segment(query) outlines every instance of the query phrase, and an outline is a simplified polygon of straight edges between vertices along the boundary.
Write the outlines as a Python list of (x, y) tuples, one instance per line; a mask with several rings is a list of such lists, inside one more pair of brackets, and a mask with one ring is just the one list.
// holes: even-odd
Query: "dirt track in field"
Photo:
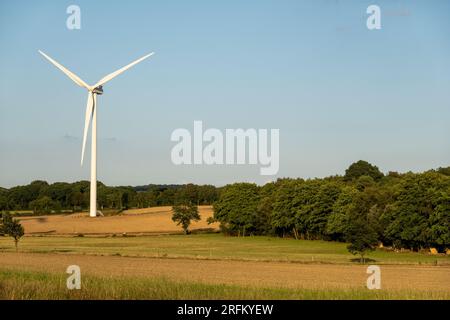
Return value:
[[(82, 274), (101, 276), (166, 277), (171, 280), (181, 280), (218, 284), (234, 284), (248, 286), (302, 288), (365, 288), (367, 276), (365, 266), (305, 264), (274, 262), (256, 262), (216, 260), (173, 259), (75, 255), (26, 253), (0, 253), (0, 267), (22, 270), (45, 271), (64, 274), (67, 266), (75, 264), (80, 266)], [(388, 290), (416, 290), (450, 292), (450, 268), (439, 266), (419, 266), (381, 265), (382, 288)]]
[[(124, 233), (135, 234), (177, 233), (182, 231), (181, 227), (176, 225), (171, 218), (172, 217), (171, 206), (159, 207), (127, 210), (121, 215), (92, 218), (88, 217), (88, 213), (78, 213), (66, 215), (54, 215), (34, 217), (26, 217), (20, 218), (21, 222), (24, 227), (26, 234), (30, 235), (37, 234), (65, 235), (84, 234), (88, 235), (101, 234), (120, 234)], [(194, 230), (210, 228), (217, 229), (219, 225), (215, 224), (208, 225), (206, 219), (212, 216), (213, 212), (211, 206), (199, 206), (199, 212), (201, 217), (200, 221), (191, 223), (190, 229)]]

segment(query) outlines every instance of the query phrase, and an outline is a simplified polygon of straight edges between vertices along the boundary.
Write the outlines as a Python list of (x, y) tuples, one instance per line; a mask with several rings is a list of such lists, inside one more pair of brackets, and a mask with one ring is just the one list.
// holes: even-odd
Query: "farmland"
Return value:
[(370, 291), (364, 288), (350, 289), (325, 289), (270, 287), (241, 286), (228, 284), (211, 284), (189, 281), (176, 281), (161, 277), (157, 278), (129, 277), (100, 277), (88, 275), (83, 277), (81, 290), (66, 290), (66, 274), (62, 274), (9, 270), (0, 270), (0, 299), (177, 299), (181, 300), (196, 299), (302, 299), (306, 300), (317, 299), (449, 299), (449, 294), (440, 292), (430, 292), (414, 290), (382, 290)]
[[(90, 237), (66, 236), (34, 236), (24, 237), (19, 244), (20, 252), (29, 253), (107, 255), (111, 256), (161, 258), (183, 258), (201, 260), (237, 260), (263, 262), (279, 262), (331, 264), (355, 264), (356, 257), (348, 253), (345, 243), (330, 242), (317, 240), (299, 240), (260, 236), (248, 237), (228, 237), (221, 234), (200, 234), (194, 235), (118, 236), (95, 236)], [(445, 255), (434, 255), (410, 252), (393, 252), (382, 250), (377, 250), (368, 254), (368, 261), (379, 264), (439, 265), (450, 266), (450, 258)], [(14, 242), (9, 238), (0, 238), (0, 249), (4, 252), (14, 252)]]
[[(25, 229), (26, 234), (31, 235), (37, 235), (41, 234), (50, 235), (94, 235), (117, 234), (151, 234), (178, 233), (182, 231), (171, 219), (171, 207), (168, 206), (150, 208), (125, 210), (122, 214), (112, 216), (98, 217), (95, 219), (90, 218), (86, 212), (80, 213), (57, 215), (20, 217), (21, 222)], [(192, 222), (191, 230), (205, 229), (217, 229), (217, 224), (208, 225), (206, 219), (212, 215), (212, 206), (200, 206), (199, 210), (202, 220), (198, 222)]]
[[(9, 238), (0, 236), (0, 299), (116, 299), (126, 298), (141, 299), (265, 299), (450, 299), (450, 258), (446, 255), (435, 255), (413, 252), (396, 252), (378, 249), (367, 256), (369, 263), (382, 266), (382, 289), (375, 291), (366, 290), (366, 265), (359, 264), (355, 256), (348, 253), (345, 243), (261, 236), (231, 237), (216, 233), (199, 233), (198, 230), (216, 230), (218, 225), (209, 225), (204, 221), (212, 212), (211, 207), (200, 207), (202, 220), (192, 225), (193, 235), (181, 235), (181, 229), (170, 220), (170, 207), (124, 211), (121, 215), (94, 219), (78, 214), (20, 218), (26, 230), (26, 236), (20, 241), (19, 252), (15, 253), (14, 242)], [(69, 292), (65, 287), (66, 267), (73, 264), (81, 266), (83, 288), (78, 292)]]

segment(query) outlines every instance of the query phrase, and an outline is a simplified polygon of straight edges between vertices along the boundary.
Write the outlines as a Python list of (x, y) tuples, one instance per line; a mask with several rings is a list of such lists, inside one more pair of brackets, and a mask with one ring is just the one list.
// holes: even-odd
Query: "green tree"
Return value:
[(305, 180), (297, 185), (293, 202), (295, 204), (294, 209), (294, 229), (293, 229), (295, 238), (308, 239), (312, 239), (319, 238), (320, 228), (321, 230), (322, 211), (328, 204), (324, 202), (322, 207), (320, 201), (325, 199), (318, 195), (322, 186), (323, 181), (321, 179)]
[(173, 221), (177, 223), (177, 225), (181, 225), (183, 229), (185, 234), (186, 234), (190, 233), (188, 229), (190, 225), (192, 220), (197, 221), (199, 221), (201, 217), (200, 217), (197, 205), (193, 204), (189, 203), (191, 204), (179, 204), (172, 207), (173, 212), (172, 219)]
[(209, 204), (213, 204), (218, 198), (218, 192), (216, 187), (211, 185), (203, 185), (198, 187), (198, 196), (199, 204), (205, 204), (203, 205)]
[(383, 177), (383, 175), (378, 168), (378, 167), (371, 164), (366, 161), (360, 160), (350, 165), (348, 169), (346, 170), (344, 178), (345, 181), (352, 181), (362, 176), (368, 176), (372, 178), (373, 180), (378, 181)]
[(266, 184), (260, 188), (259, 197), (259, 201), (257, 207), (257, 212), (255, 224), (255, 232), (259, 234), (271, 234), (273, 229), (271, 220), (273, 212), (273, 207), (275, 196), (275, 192), (277, 188), (277, 183), (270, 182)]
[(199, 187), (193, 184), (187, 184), (177, 190), (176, 191), (174, 197), (174, 202), (177, 203), (190, 203), (198, 205), (199, 203), (199, 197), (198, 195), (199, 191)]
[(174, 188), (163, 188), (162, 190), (158, 191), (157, 201), (157, 205), (161, 206), (166, 205), (171, 205), (175, 203), (175, 195), (177, 190)]
[(191, 184), (187, 184), (177, 190), (174, 196), (175, 205), (172, 208), (173, 213), (172, 220), (178, 224), (176, 225), (181, 225), (183, 229), (185, 234), (190, 233), (188, 229), (190, 225), (192, 220), (199, 221), (200, 217), (197, 205), (198, 201), (198, 186)]
[(41, 197), (41, 198), (34, 200), (29, 203), (29, 207), (32, 209), (35, 214), (40, 213), (50, 213), (52, 209), (54, 209), (58, 207), (58, 206), (55, 201), (53, 201), (50, 197), (46, 196)]
[(450, 185), (450, 177), (432, 171), (420, 174), (416, 174), (410, 173), (405, 175), (402, 180), (395, 188), (394, 201), (381, 216), (386, 226), (384, 232), (384, 236), (388, 242), (392, 244), (396, 247), (408, 248), (412, 250), (418, 250), (424, 247), (437, 246), (444, 247), (449, 245), (448, 239), (450, 238), (448, 204)]
[(274, 192), (274, 200), (271, 218), (270, 220), (273, 228), (276, 234), (284, 236), (286, 233), (293, 234), (295, 238), (299, 238), (299, 227), (300, 229), (300, 234), (303, 229), (296, 221), (296, 213), (302, 204), (301, 201), (300, 191), (304, 183), (304, 179), (280, 179), (277, 183), (277, 188)]
[(309, 198), (311, 202), (304, 207), (303, 218), (306, 223), (306, 228), (308, 231), (308, 239), (323, 239), (326, 232), (327, 221), (333, 210), (333, 206), (340, 194), (342, 187), (337, 181), (317, 180), (312, 181), (314, 187), (309, 190), (308, 200)]
[(358, 177), (355, 182), (356, 188), (360, 191), (364, 191), (366, 188), (373, 187), (375, 186), (375, 182), (373, 178), (371, 176), (363, 175), (359, 177)]
[(345, 241), (345, 236), (349, 222), (349, 217), (352, 211), (354, 211), (355, 201), (356, 196), (357, 198), (358, 191), (355, 187), (351, 186), (345, 186), (342, 190), (339, 196), (336, 200), (333, 205), (332, 212), (328, 217), (326, 228), (326, 233), (330, 236), (332, 240)]
[(58, 182), (50, 185), (42, 192), (40, 196), (46, 196), (48, 197), (56, 203), (59, 203), (61, 207), (66, 208), (70, 208), (71, 206), (70, 199), (71, 201), (71, 194), (73, 189), (71, 184), (69, 183), (62, 182)]
[(297, 180), (288, 179), (280, 180), (278, 189), (275, 193), (271, 222), (277, 233), (285, 235), (287, 233), (291, 234), (297, 239), (321, 239), (325, 237), (328, 217), (332, 212), (333, 205), (340, 194), (342, 186), (337, 179), (331, 178), (327, 179), (318, 179), (308, 180), (296, 179)]
[(2, 215), (2, 222), (0, 228), (2, 233), (6, 235), (11, 236), (14, 240), (16, 251), (17, 253), (18, 249), (18, 243), (20, 239), (24, 234), (24, 229), (22, 225), (20, 224), (18, 220), (12, 218), (10, 214), (4, 213)]
[(8, 199), (6, 193), (7, 192), (3, 192), (3, 194), (0, 189), (0, 211), (5, 210), (7, 210), (9, 206), (8, 205)]
[(351, 215), (348, 224), (346, 231), (346, 241), (351, 243), (347, 247), (348, 251), (354, 255), (359, 254), (361, 263), (365, 263), (365, 254), (369, 251), (374, 250), (378, 242), (377, 233), (373, 230), (369, 224), (368, 220), (364, 217), (360, 216)]
[(0, 236), (5, 236), (6, 230), (5, 232), (4, 221), (5, 217), (9, 215), (8, 213), (2, 213), (0, 216)]
[(246, 183), (237, 183), (225, 186), (221, 193), (219, 200), (214, 203), (214, 219), (208, 222), (215, 221), (221, 222), (220, 223), (221, 230), (230, 234), (244, 235), (261, 232), (257, 228), (259, 219), (258, 215), (259, 193), (259, 188), (256, 184)]
[(441, 167), (437, 169), (437, 173), (438, 172), (444, 175), (449, 176), (450, 176), (450, 166), (448, 167)]

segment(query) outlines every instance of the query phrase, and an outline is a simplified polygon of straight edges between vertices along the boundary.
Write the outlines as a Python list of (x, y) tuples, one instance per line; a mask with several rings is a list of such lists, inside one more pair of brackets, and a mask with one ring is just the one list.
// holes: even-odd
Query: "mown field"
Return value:
[[(11, 238), (0, 237), (0, 299), (450, 299), (450, 256), (408, 252), (395, 252), (379, 249), (368, 254), (368, 263), (382, 266), (382, 289), (374, 291), (366, 289), (366, 265), (359, 264), (356, 257), (348, 253), (345, 243), (288, 239), (258, 236), (242, 237), (230, 237), (217, 233), (179, 234), (180, 228), (171, 221), (168, 207), (129, 211), (119, 216), (90, 219), (83, 214), (52, 216), (40, 221), (35, 217), (22, 219), (27, 234), (20, 242), (17, 254)], [(78, 291), (68, 291), (65, 286), (67, 265), (80, 265), (82, 276), (82, 289)], [(81, 234), (69, 229), (82, 224), (80, 220), (95, 224), (106, 223), (97, 232)], [(206, 224), (204, 219), (212, 213), (210, 206), (202, 209), (202, 220), (193, 229), (203, 229)], [(56, 228), (59, 232), (39, 233), (43, 229)], [(92, 226), (83, 226), (88, 232)]]

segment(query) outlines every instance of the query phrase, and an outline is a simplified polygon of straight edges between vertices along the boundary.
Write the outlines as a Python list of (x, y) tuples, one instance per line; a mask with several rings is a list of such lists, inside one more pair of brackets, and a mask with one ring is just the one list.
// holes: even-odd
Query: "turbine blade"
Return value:
[(100, 80), (93, 86), (94, 88), (104, 84), (114, 78), (128, 69), (139, 63), (145, 59), (153, 55), (155, 53), (153, 52), (151, 53), (146, 55), (131, 63), (112, 73), (111, 73), (104, 77)]
[(90, 121), (92, 117), (94, 105), (93, 93), (89, 92), (88, 95), (85, 117), (85, 124), (84, 129), (83, 140), (81, 158), (81, 165), (83, 164), (85, 148), (86, 144), (87, 137), (87, 133), (90, 123)]
[(64, 73), (78, 85), (85, 88), (89, 90), (90, 88), (88, 84), (87, 84), (80, 78), (69, 70), (47, 55), (43, 52), (39, 50), (37, 51), (42, 55), (49, 61)]

